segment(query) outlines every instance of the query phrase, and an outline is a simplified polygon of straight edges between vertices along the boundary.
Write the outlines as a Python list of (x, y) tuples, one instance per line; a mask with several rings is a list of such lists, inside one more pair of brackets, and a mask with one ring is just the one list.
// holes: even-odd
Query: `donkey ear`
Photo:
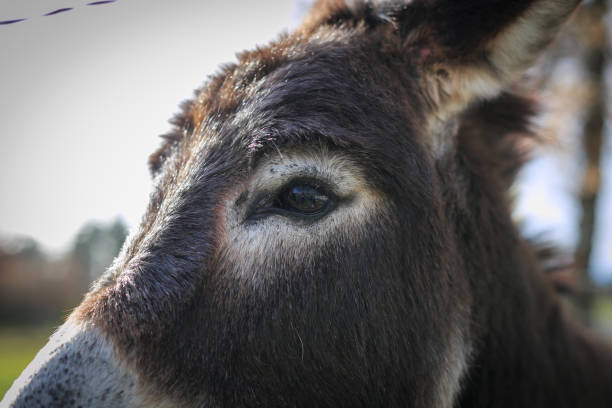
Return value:
[(407, 56), (416, 67), (417, 72), (423, 81), (423, 89), (437, 118), (444, 122), (466, 108), (472, 101), (496, 96), (508, 85), (519, 77), (523, 71), (531, 65), (539, 54), (552, 40), (563, 24), (577, 7), (581, 0), (316, 0), (314, 7), (302, 26), (306, 33), (325, 25), (340, 25), (346, 27), (362, 26), (370, 29), (392, 26), (401, 41), (401, 50), (393, 50)]
[(547, 46), (581, 1), (576, 0), (415, 0), (393, 11), (393, 19), (404, 41), (407, 52), (414, 56), (418, 70), (424, 74), (426, 92), (431, 99), (439, 117), (444, 118), (461, 112), (472, 100), (497, 96), (502, 89), (519, 77), (523, 71), (531, 65), (543, 48)]

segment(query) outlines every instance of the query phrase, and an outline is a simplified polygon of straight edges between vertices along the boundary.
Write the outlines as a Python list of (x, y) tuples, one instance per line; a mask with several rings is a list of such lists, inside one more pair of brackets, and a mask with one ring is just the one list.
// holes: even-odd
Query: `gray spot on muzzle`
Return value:
[(0, 403), (0, 407), (30, 408), (35, 407), (114, 407), (142, 406), (142, 400), (137, 394), (136, 378), (119, 363), (111, 346), (94, 326), (86, 324), (74, 324), (69, 321), (59, 328), (52, 336), (49, 341), (13, 384)]

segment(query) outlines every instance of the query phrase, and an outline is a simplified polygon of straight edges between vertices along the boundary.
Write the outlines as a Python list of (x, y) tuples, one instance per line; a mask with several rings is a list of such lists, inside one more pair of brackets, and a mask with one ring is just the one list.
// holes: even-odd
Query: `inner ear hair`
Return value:
[(535, 60), (542, 51), (552, 40), (562, 26), (579, 4), (581, 0), (478, 0), (458, 1), (454, 0), (424, 1), (415, 0), (403, 7), (395, 18), (405, 39), (409, 52), (416, 56), (416, 61), (424, 75), (424, 85), (433, 105), (438, 109), (437, 116), (443, 119), (461, 112), (474, 100), (494, 97), (518, 78)]

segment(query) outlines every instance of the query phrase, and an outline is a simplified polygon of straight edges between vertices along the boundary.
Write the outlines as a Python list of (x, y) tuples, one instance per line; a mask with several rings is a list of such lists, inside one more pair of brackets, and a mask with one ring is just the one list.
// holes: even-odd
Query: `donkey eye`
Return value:
[(255, 200), (247, 216), (246, 220), (252, 221), (265, 218), (271, 215), (280, 215), (286, 217), (302, 219), (305, 221), (314, 221), (324, 216), (333, 210), (339, 202), (339, 199), (326, 187), (326, 183), (308, 178), (294, 180), (284, 187), (279, 189), (275, 192), (264, 192), (259, 199)]
[(324, 192), (320, 188), (306, 184), (296, 184), (283, 191), (277, 201), (276, 206), (281, 209), (297, 213), (308, 215), (318, 214), (324, 212), (330, 203), (330, 197)]

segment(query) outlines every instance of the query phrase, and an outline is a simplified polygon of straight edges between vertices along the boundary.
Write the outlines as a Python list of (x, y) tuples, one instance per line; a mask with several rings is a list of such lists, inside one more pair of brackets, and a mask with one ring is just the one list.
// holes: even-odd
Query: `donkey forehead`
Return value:
[[(418, 142), (414, 136), (418, 128), (419, 115), (415, 108), (410, 110), (410, 99), (416, 99), (418, 95), (410, 95), (410, 87), (405, 87), (400, 91), (398, 75), (387, 66), (377, 63), (366, 64), (363, 44), (356, 45), (335, 39), (318, 44), (294, 45), (281, 62), (277, 59), (272, 60), (262, 51), (253, 55), (218, 78), (212, 80), (225, 83), (213, 91), (214, 85), (204, 89), (199, 97), (204, 101), (193, 105), (191, 115), (197, 123), (192, 143), (213, 140), (220, 141), (213, 150), (227, 149), (230, 142), (234, 151), (239, 150), (232, 160), (247, 159), (253, 167), (265, 153), (281, 149), (321, 142), (329, 146), (339, 147), (347, 153), (370, 158), (367, 164), (384, 169), (391, 163), (397, 163), (406, 157), (406, 149), (413, 150)], [(263, 76), (253, 75), (254, 69)], [(212, 110), (210, 99), (215, 101)], [(228, 94), (228, 87), (234, 90)]]

